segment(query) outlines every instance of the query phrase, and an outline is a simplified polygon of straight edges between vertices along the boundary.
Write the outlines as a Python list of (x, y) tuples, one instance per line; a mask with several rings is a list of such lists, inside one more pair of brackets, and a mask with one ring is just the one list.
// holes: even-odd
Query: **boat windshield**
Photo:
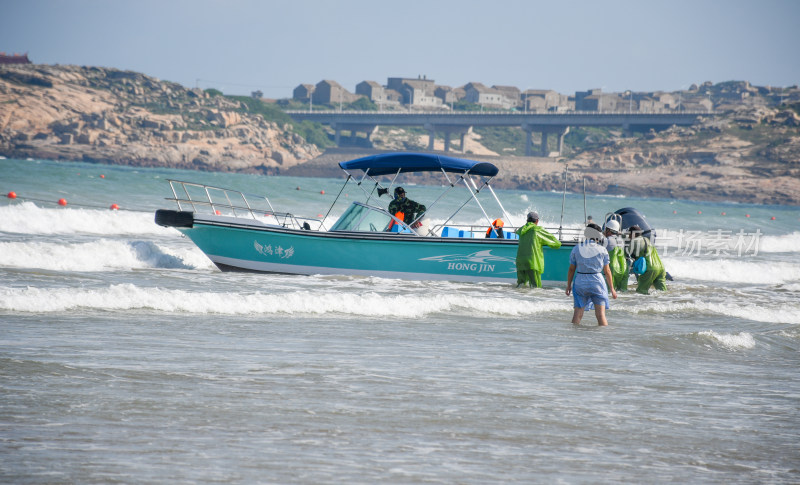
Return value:
[(354, 202), (338, 220), (330, 230), (333, 231), (352, 231), (375, 232), (381, 232), (388, 231), (390, 223), (393, 219), (387, 212), (371, 207), (365, 205), (359, 202)]

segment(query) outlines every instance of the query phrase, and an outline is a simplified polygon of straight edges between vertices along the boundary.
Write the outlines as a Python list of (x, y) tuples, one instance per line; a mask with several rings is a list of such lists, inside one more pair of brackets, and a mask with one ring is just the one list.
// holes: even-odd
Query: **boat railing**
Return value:
[(236, 190), (223, 188), (197, 183), (168, 179), (174, 197), (165, 199), (175, 202), (180, 210), (189, 210), (198, 214), (213, 215), (252, 219), (295, 229), (307, 229), (320, 227), (320, 219), (297, 217), (290, 213), (275, 211), (267, 197), (262, 195), (244, 193)]
[[(486, 233), (489, 228), (487, 225), (473, 225), (453, 224), (449, 223), (444, 225), (440, 224), (433, 226), (430, 232), (444, 237), (475, 238), (486, 238)], [(549, 232), (559, 238), (561, 242), (579, 242), (583, 235), (583, 228), (567, 228), (545, 227)], [(504, 239), (517, 239), (515, 232), (518, 227), (508, 226), (503, 227), (504, 235)]]

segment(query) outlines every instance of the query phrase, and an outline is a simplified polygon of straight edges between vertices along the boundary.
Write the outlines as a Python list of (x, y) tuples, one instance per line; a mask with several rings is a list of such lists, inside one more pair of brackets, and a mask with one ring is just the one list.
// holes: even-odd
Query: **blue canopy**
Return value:
[(468, 171), (472, 174), (483, 176), (492, 177), (498, 173), (498, 168), (490, 163), (457, 158), (433, 154), (419, 153), (388, 153), (369, 156), (345, 162), (340, 162), (339, 166), (344, 170), (350, 170), (359, 169), (365, 171), (369, 170), (369, 175), (376, 176), (394, 174), (398, 172), (413, 172), (442, 171), (458, 173), (464, 173)]

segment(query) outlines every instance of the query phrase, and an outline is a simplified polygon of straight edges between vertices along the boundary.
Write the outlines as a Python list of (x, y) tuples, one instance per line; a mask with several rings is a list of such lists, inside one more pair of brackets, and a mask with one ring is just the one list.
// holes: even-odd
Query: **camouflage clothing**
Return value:
[(408, 226), (419, 216), (427, 210), (425, 206), (405, 197), (402, 198), (396, 198), (389, 203), (388, 210), (392, 215), (396, 214), (398, 212), (403, 212), (404, 216), (404, 221)]

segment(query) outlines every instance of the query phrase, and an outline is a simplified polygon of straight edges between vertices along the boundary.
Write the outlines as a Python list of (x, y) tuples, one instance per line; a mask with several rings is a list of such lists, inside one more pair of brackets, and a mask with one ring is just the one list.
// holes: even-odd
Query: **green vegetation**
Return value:
[(300, 123), (293, 122), (293, 130), (309, 142), (321, 149), (335, 146), (335, 142), (330, 137), (328, 133), (322, 125), (318, 123), (308, 121), (304, 121)]
[(453, 103), (453, 111), (482, 111), (482, 106), (464, 100), (460, 100), (460, 101)]
[(378, 107), (375, 103), (365, 97), (361, 97), (355, 101), (350, 103), (346, 105), (344, 109), (348, 110), (369, 111), (377, 111)]
[(569, 132), (565, 137), (564, 142), (565, 148), (567, 152), (577, 150), (585, 150), (594, 148), (608, 144), (613, 137), (609, 129), (605, 128), (591, 127), (572, 127)]
[(214, 88), (209, 88), (204, 90), (204, 92), (208, 94), (209, 96), (213, 98), (213, 97), (222, 96), (223, 94), (221, 91)]
[(238, 101), (245, 105), (249, 113), (261, 115), (266, 121), (270, 121), (283, 125), (290, 125), (293, 131), (303, 137), (308, 142), (316, 145), (321, 149), (335, 145), (322, 125), (318, 123), (314, 123), (307, 121), (301, 123), (295, 121), (276, 104), (265, 103), (259, 99), (246, 96), (227, 96), (227, 98)]
[(226, 98), (237, 101), (246, 106), (249, 113), (261, 115), (265, 120), (275, 122), (281, 124), (292, 124), (293, 120), (276, 105), (265, 103), (259, 99), (256, 99), (249, 96), (226, 96)]
[(520, 127), (475, 127), (474, 132), (481, 136), (480, 143), (487, 148), (499, 154), (514, 155), (525, 155), (525, 133)]

